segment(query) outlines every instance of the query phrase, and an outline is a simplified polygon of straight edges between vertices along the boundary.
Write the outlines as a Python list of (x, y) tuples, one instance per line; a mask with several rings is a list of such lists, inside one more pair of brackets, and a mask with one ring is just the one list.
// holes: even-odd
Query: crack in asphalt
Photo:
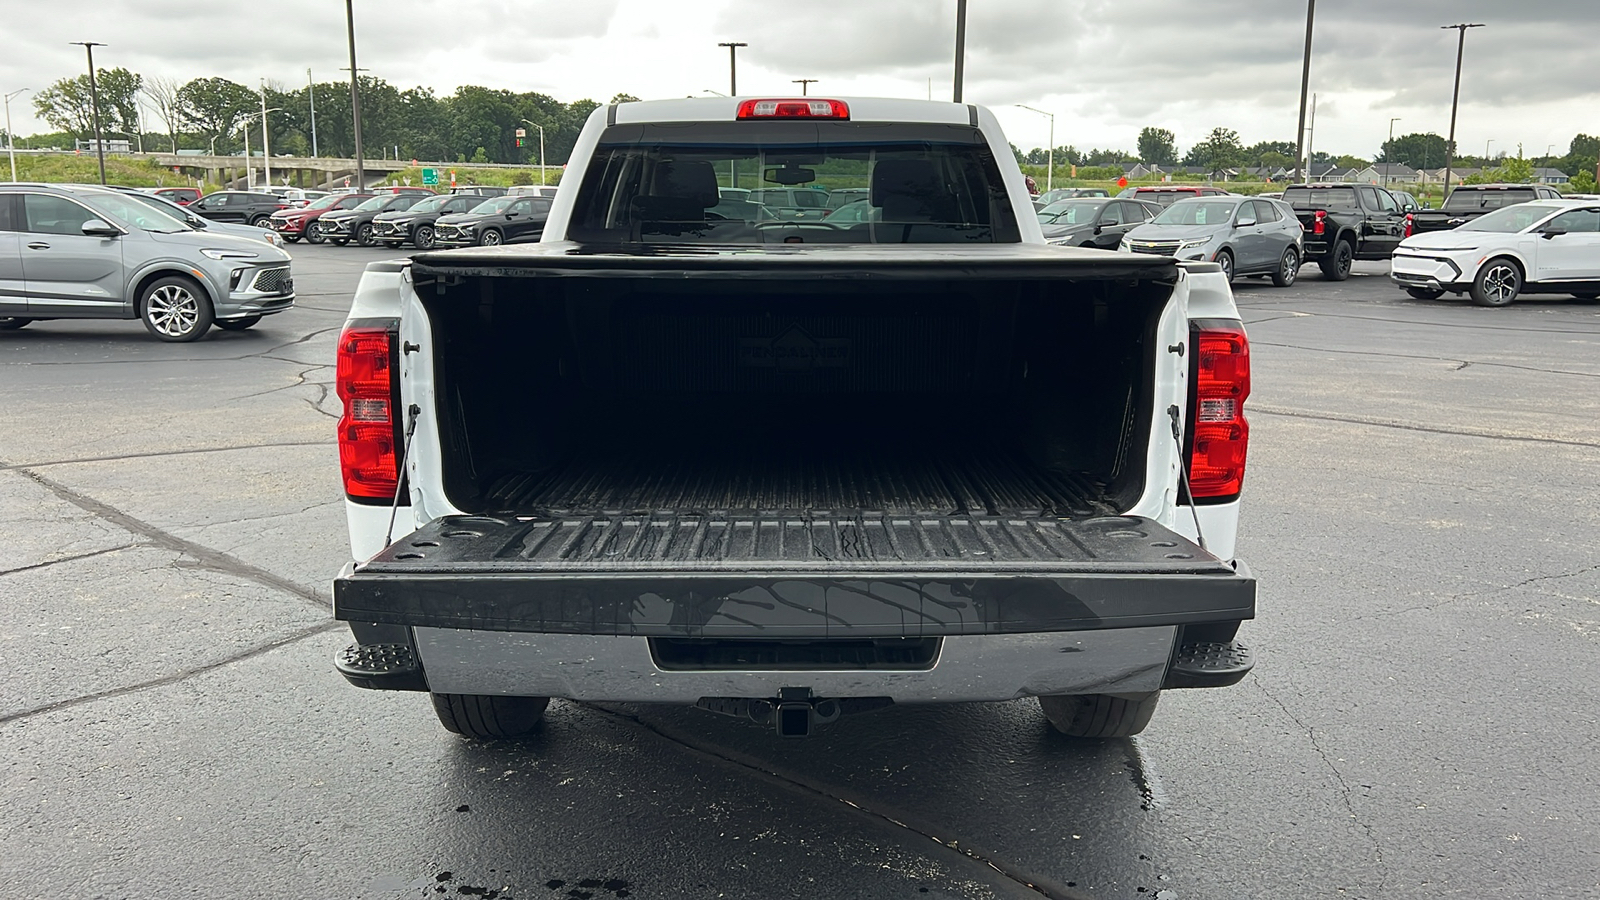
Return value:
[(1267, 415), (1379, 427), (1427, 433), (1505, 441), (1592, 448), (1600, 448), (1600, 442), (1538, 436), (1480, 429), (1450, 428), (1409, 423), (1363, 416), (1330, 414), (1253, 404), (1248, 411)]
[(4, 570), (0, 570), (0, 577), (43, 569), (63, 564), (75, 562), (125, 550), (153, 546), (146, 542), (134, 542), (113, 547), (87, 552)]
[(1269, 690), (1260, 678), (1250, 680), (1264, 696), (1275, 705), (1299, 728), (1306, 734), (1310, 748), (1317, 755), (1339, 785), (1340, 801), (1349, 814), (1350, 818), (1364, 833), (1372, 848), (1374, 858), (1379, 870), (1379, 883), (1375, 891), (1375, 896), (1385, 896), (1385, 888), (1390, 873), (1383, 854), (1383, 847), (1371, 825), (1363, 821), (1354, 807), (1351, 788), (1342, 773), (1321, 745), (1314, 727), (1308, 725), (1289, 709), (1287, 705)]
[(302, 362), (298, 364), (309, 366), (297, 373), (295, 383), (231, 398), (224, 402), (233, 402), (245, 399), (260, 397), (312, 384), (326, 384), (307, 381), (307, 376), (312, 372), (322, 369), (331, 368), (326, 364), (309, 364)]
[(343, 503), (343, 497), (332, 500), (311, 504), (300, 509), (254, 516), (227, 519), (220, 521), (205, 523), (189, 523), (179, 526), (183, 528), (200, 530), (249, 522), (254, 522), (304, 514), (311, 510)]
[(178, 683), (241, 661), (247, 660), (335, 629), (345, 624), (338, 621), (330, 621), (294, 632), (286, 636), (262, 643), (215, 661), (168, 675), (92, 693), (64, 699), (0, 716), (0, 725), (97, 701), (126, 695)]
[(959, 856), (966, 862), (981, 865), (1017, 887), (1051, 900), (1093, 900), (1090, 895), (1058, 883), (1051, 879), (1024, 872), (1008, 862), (988, 857), (960, 846), (959, 840), (946, 840), (927, 830), (873, 809), (863, 803), (830, 792), (827, 787), (796, 776), (788, 775), (755, 759), (669, 732), (636, 716), (592, 703), (576, 704), (611, 718), (628, 722), (662, 739), (696, 754), (711, 758), (744, 771), (753, 773), (778, 786), (812, 798), (845, 805), (865, 820), (881, 826), (887, 826), (922, 837)]
[(132, 359), (97, 360), (7, 360), (0, 365), (35, 366), (82, 366), (144, 364), (229, 362), (253, 359), (272, 359), (299, 365), (310, 365), (306, 361), (276, 357), (271, 355), (283, 349), (303, 344), (315, 337), (342, 329), (342, 325), (316, 330), (298, 339), (269, 347), (259, 351), (233, 356), (174, 357), (167, 356)]
[(18, 463), (0, 463), (0, 471), (21, 470), (84, 463), (118, 461), (145, 458), (158, 458), (172, 456), (228, 452), (244, 450), (313, 446), (324, 446), (334, 443), (332, 438), (325, 441), (271, 442), (258, 444), (141, 452), (103, 456), (69, 458)]
[(262, 584), (303, 599), (324, 611), (332, 605), (329, 599), (282, 577), (230, 555), (181, 538), (108, 505), (71, 489), (45, 476), (27, 469), (15, 469), (20, 473), (63, 500), (130, 533), (144, 537), (153, 545), (190, 557), (196, 566)]

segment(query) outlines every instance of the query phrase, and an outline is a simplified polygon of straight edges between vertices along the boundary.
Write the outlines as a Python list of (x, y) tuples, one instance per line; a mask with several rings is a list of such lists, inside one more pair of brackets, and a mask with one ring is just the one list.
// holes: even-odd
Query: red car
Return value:
[(179, 205), (186, 206), (202, 197), (202, 191), (197, 188), (187, 187), (174, 187), (170, 188), (163, 188), (151, 189), (150, 193)]
[(1216, 187), (1200, 185), (1172, 185), (1143, 186), (1123, 191), (1117, 196), (1125, 198), (1130, 196), (1134, 199), (1155, 203), (1163, 207), (1169, 206), (1179, 200), (1202, 196), (1227, 196), (1229, 192)]
[(331, 194), (317, 199), (306, 206), (278, 211), (271, 216), (268, 227), (275, 231), (288, 243), (296, 243), (303, 237), (311, 244), (321, 244), (326, 240), (315, 221), (326, 212), (337, 209), (352, 209), (374, 196), (372, 192)]

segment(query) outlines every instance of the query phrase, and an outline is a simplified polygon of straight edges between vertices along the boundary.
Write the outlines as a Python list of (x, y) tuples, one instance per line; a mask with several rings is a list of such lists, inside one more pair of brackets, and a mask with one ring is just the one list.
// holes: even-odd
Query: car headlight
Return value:
[(281, 245), (282, 241), (281, 237), (273, 231), (265, 230), (262, 239), (276, 248)]
[(1212, 242), (1215, 236), (1209, 236), (1204, 238), (1181, 241), (1177, 252), (1183, 252), (1195, 249), (1201, 248)]
[(1131, 241), (1125, 236), (1119, 243), (1117, 248), (1119, 252), (1131, 252)]
[(238, 259), (254, 259), (260, 257), (257, 253), (245, 250), (227, 249), (202, 249), (201, 252), (206, 256), (215, 260)]

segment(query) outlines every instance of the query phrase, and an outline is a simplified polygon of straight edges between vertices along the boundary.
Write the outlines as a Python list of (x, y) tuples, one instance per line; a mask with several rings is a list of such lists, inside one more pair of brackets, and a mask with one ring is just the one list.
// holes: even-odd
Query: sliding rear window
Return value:
[[(742, 122), (612, 125), (603, 134), (578, 193), (569, 238), (592, 243), (706, 244), (831, 243), (839, 244), (1016, 243), (1022, 239), (997, 163), (980, 131), (972, 126), (823, 122)], [(832, 191), (849, 191), (849, 199), (867, 198), (874, 210), (869, 222), (856, 215), (830, 221)]]

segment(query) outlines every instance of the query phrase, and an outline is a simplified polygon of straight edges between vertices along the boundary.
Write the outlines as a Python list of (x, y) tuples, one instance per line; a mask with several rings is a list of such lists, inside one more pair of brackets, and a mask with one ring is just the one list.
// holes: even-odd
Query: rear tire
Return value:
[(513, 738), (525, 735), (534, 730), (542, 720), (550, 699), (541, 697), (446, 694), (432, 693), (431, 700), (441, 724), (447, 731), (466, 737), (484, 740)]
[(265, 228), (269, 227), (270, 223), (270, 217), (265, 215), (260, 215), (250, 220), (248, 224), (254, 227)]
[(0, 331), (7, 330), (16, 330), (24, 327), (34, 320), (30, 318), (22, 317), (0, 317)]
[(140, 296), (137, 309), (148, 331), (158, 339), (165, 342), (192, 342), (204, 335), (212, 325), (214, 314), (211, 303), (201, 286), (191, 279), (181, 276), (167, 276), (156, 280), (147, 286)]
[(1222, 269), (1222, 273), (1229, 284), (1233, 284), (1235, 277), (1235, 265), (1232, 253), (1226, 250), (1221, 250), (1216, 255), (1215, 260)]
[(243, 331), (255, 325), (261, 320), (262, 316), (258, 314), (224, 320), (215, 320), (213, 324), (218, 328), (229, 331)]
[(1271, 275), (1273, 284), (1278, 287), (1291, 287), (1297, 279), (1301, 261), (1298, 251), (1293, 247), (1289, 247), (1285, 251), (1277, 269)]
[(1405, 288), (1407, 294), (1415, 299), (1424, 300), (1436, 300), (1443, 296), (1444, 291), (1442, 290), (1412, 287)]
[(1521, 271), (1510, 258), (1499, 257), (1490, 260), (1482, 266), (1473, 280), (1470, 295), (1473, 302), (1479, 306), (1498, 307), (1508, 305), (1516, 300), (1522, 285)]
[(1129, 737), (1141, 733), (1151, 720), (1160, 699), (1160, 691), (1122, 697), (1106, 694), (1041, 696), (1037, 698), (1048, 720), (1057, 731), (1071, 737), (1094, 739)]
[(1351, 243), (1345, 240), (1339, 240), (1327, 256), (1318, 261), (1324, 280), (1339, 282), (1346, 280), (1350, 276), (1354, 258), (1354, 249)]

